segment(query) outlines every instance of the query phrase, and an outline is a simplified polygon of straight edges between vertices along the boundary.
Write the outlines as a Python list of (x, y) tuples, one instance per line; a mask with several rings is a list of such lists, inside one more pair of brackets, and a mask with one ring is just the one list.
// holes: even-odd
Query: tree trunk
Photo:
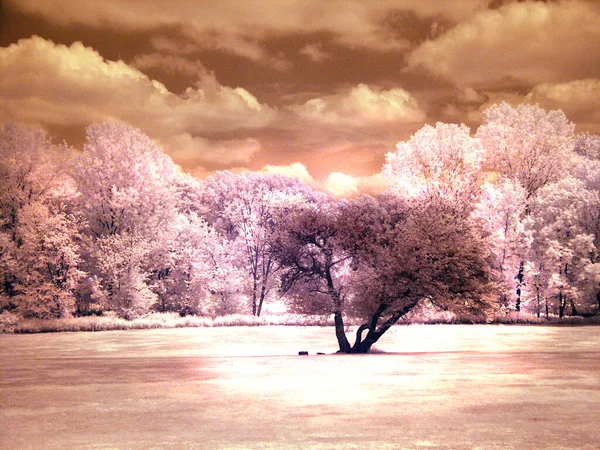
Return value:
[(559, 318), (561, 318), (562, 319), (564, 315), (565, 305), (566, 304), (565, 299), (561, 290), (559, 293)]
[(334, 312), (334, 317), (335, 331), (339, 346), (339, 350), (338, 353), (351, 353), (351, 347), (345, 333), (344, 326), (343, 318), (341, 313), (339, 310)]
[[(379, 308), (375, 312), (368, 323), (363, 324), (358, 328), (354, 345), (346, 351), (342, 351), (340, 346), (340, 352), (344, 353), (363, 354), (368, 353), (371, 348), (389, 328), (395, 324), (398, 320), (416, 306), (417, 301), (412, 301), (403, 308), (394, 313), (384, 322), (378, 327), (377, 326), (379, 319), (386, 309), (385, 304), (381, 304)], [(363, 340), (362, 335), (365, 330), (369, 331)]]
[(329, 294), (333, 301), (335, 307), (334, 314), (334, 321), (336, 337), (338, 341), (339, 347), (338, 353), (350, 353), (351, 347), (345, 333), (342, 312), (342, 303), (343, 301), (338, 290), (336, 290), (333, 282), (333, 278), (331, 274), (331, 267), (330, 265), (325, 268), (324, 274), (327, 284)]
[(383, 333), (377, 332), (378, 331), (369, 330), (367, 334), (363, 340), (359, 340), (359, 336), (357, 334), (357, 341), (352, 348), (352, 353), (363, 354), (368, 353), (374, 343), (375, 344), (377, 342)]
[(252, 298), (252, 314), (253, 316), (257, 316), (257, 287), (258, 289), (256, 277), (253, 281)]
[(521, 287), (523, 283), (524, 275), (524, 263), (525, 262), (521, 261), (519, 266), (519, 270), (517, 275), (516, 278), (518, 282), (516, 292), (517, 298), (515, 308), (517, 312), (520, 312), (521, 306)]
[(572, 310), (572, 314), (573, 316), (577, 316), (578, 314), (574, 301), (571, 298), (570, 302)]
[(266, 288), (264, 284), (261, 286), (261, 290), (258, 304), (256, 314), (257, 317), (260, 317), (264, 300), (266, 296)]

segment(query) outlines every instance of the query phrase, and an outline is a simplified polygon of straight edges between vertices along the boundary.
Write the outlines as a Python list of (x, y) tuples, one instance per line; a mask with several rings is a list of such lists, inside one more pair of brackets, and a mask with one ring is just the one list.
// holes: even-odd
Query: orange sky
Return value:
[(485, 106), (505, 99), (511, 103), (534, 102), (547, 109), (562, 108), (579, 130), (600, 133), (600, 4), (595, 0), (552, 1), (428, 0), (327, 0), (215, 0), (180, 2), (165, 0), (3, 0), (0, 12), (0, 119), (41, 123), (56, 137), (80, 146), (85, 126), (94, 121), (115, 117), (136, 126), (158, 142), (186, 170), (201, 177), (215, 170), (246, 168), (289, 172), (352, 189), (358, 185), (378, 182), (370, 176), (381, 171), (384, 155), (426, 123), (454, 122), (476, 127)]

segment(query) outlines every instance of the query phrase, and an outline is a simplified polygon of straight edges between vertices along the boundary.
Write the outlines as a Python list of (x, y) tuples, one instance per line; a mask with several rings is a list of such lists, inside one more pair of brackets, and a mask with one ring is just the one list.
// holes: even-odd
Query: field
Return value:
[[(401, 448), (452, 449), (524, 449), (599, 448), (600, 440), (600, 327), (577, 327), (420, 325), (395, 327), (380, 340), (378, 353), (367, 355), (337, 355), (333, 329), (316, 327), (248, 327), (173, 329), (22, 335), (0, 334), (0, 448), (5, 449), (335, 449), (396, 449)], [(297, 356), (298, 350), (308, 350), (311, 356)]]

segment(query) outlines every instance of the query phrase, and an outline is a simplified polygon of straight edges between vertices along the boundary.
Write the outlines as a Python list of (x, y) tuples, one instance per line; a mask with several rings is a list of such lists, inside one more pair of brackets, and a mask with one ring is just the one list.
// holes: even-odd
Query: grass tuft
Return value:
[[(45, 320), (39, 319), (24, 319), (18, 320), (14, 317), (5, 316), (4, 321), (0, 321), (0, 332), (29, 333), (59, 332), (104, 331), (140, 329), (206, 327), (255, 326), (277, 325), (282, 326), (326, 326), (333, 325), (333, 320), (320, 316), (286, 315), (278, 315), (257, 317), (240, 314), (221, 316), (215, 318), (196, 316), (188, 316), (182, 317), (175, 313), (153, 313), (130, 321), (111, 315), (65, 318)], [(4, 313), (0, 318), (4, 317)]]
[[(0, 333), (27, 333), (99, 331), (170, 328), (225, 327), (244, 326), (333, 326), (333, 318), (324, 316), (312, 316), (296, 314), (255, 316), (238, 314), (214, 317), (190, 316), (182, 317), (175, 313), (154, 313), (132, 320), (123, 319), (109, 313), (102, 316), (79, 317), (45, 320), (39, 319), (21, 319), (15, 314), (5, 311), (0, 316)], [(453, 316), (440, 316), (436, 317), (415, 315), (408, 320), (398, 322), (398, 325), (407, 324), (438, 324), (481, 323), (515, 325), (566, 325), (570, 326), (583, 325), (600, 325), (600, 315), (585, 318), (576, 316), (562, 318), (554, 317), (547, 319), (533, 314), (513, 312), (505, 315), (498, 316), (486, 321), (469, 320), (465, 321)], [(347, 319), (346, 326), (358, 326), (362, 322), (357, 319)]]

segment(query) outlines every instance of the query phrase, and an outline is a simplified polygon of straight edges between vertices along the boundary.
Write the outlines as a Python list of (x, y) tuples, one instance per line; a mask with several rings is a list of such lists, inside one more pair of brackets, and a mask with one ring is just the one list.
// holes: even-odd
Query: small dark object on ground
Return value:
[(317, 352), (317, 355), (325, 355), (325, 353), (321, 352)]
[(309, 355), (308, 351), (300, 351), (299, 350), (298, 355), (302, 356)]

